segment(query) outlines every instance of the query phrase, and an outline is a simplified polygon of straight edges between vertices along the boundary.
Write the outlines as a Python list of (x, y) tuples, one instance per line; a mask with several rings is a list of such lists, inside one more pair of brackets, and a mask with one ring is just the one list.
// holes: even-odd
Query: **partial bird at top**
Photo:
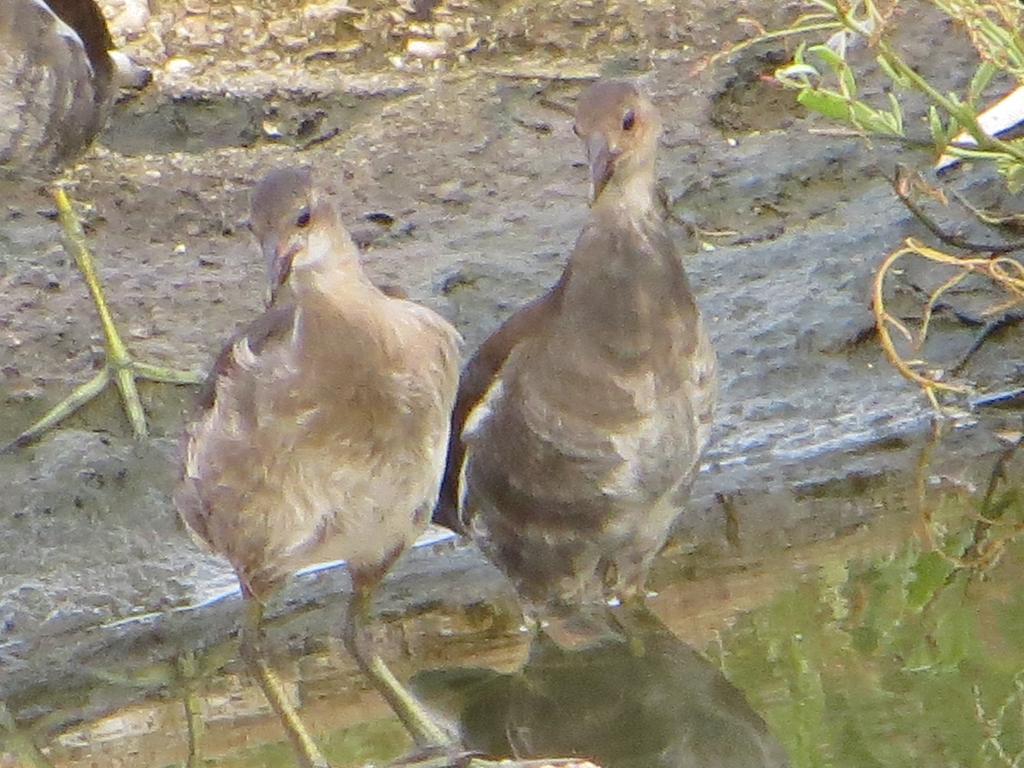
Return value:
[(5, 126), (0, 135), (0, 167), (9, 174), (47, 181), (87, 149), (104, 125), (116, 92), (116, 64), (109, 52), (115, 47), (100, 9), (90, 0), (8, 0), (0, 8), (0, 125)]
[(454, 416), (447, 474), (435, 521), (467, 530), (493, 562), (511, 578), (529, 609), (559, 609), (644, 596), (647, 572), (683, 508), (710, 434), (717, 387), (716, 357), (655, 193), (655, 157), (662, 124), (654, 105), (630, 82), (599, 82), (580, 95), (574, 129), (586, 148), (591, 186), (591, 213), (559, 281), (548, 293), (516, 312), (480, 346), (464, 371)]
[[(120, 86), (144, 86), (150, 74), (113, 50), (113, 43), (102, 12), (94, 0), (4, 0), (0, 5), (0, 175), (37, 182), (51, 182), (87, 149), (104, 126)], [(138, 378), (178, 384), (199, 382), (200, 378), (196, 373), (175, 371), (133, 360), (116, 330), (80, 225), (60, 182), (53, 189), (68, 248), (85, 278), (98, 311), (106, 338), (107, 354), (106, 367), (19, 436), (8, 448), (26, 445), (100, 393), (110, 382), (116, 383), (136, 435), (143, 436), (148, 428), (134, 381)]]

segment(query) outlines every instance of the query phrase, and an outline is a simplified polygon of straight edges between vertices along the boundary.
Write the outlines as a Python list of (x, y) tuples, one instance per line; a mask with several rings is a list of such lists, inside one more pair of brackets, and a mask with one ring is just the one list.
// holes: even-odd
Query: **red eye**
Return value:
[(307, 209), (303, 209), (300, 213), (296, 220), (296, 223), (299, 228), (305, 228), (309, 224), (311, 217), (310, 211)]
[(622, 125), (623, 130), (628, 132), (632, 130), (635, 124), (635, 114), (633, 110), (628, 110), (623, 118)]

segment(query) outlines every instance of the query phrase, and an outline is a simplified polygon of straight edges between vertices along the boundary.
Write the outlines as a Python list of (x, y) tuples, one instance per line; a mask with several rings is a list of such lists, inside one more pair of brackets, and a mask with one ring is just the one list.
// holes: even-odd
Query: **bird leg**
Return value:
[(195, 689), (195, 681), (199, 674), (195, 652), (187, 651), (176, 658), (177, 674), (183, 688), (183, 705), (186, 724), (188, 743), (188, 756), (185, 768), (199, 768), (202, 762), (200, 754), (200, 741), (204, 729), (204, 725), (201, 715), (201, 704)]
[(180, 385), (200, 383), (203, 377), (197, 372), (175, 370), (137, 361), (132, 358), (115, 326), (79, 220), (62, 185), (58, 182), (52, 190), (65, 237), (65, 247), (73, 257), (86, 282), (100, 318), (106, 340), (106, 359), (104, 367), (91, 380), (75, 389), (72, 393), (16, 438), (5, 450), (26, 446), (100, 394), (112, 382), (118, 387), (124, 408), (136, 437), (145, 437), (148, 432), (145, 416), (136, 386), (138, 379)]
[[(379, 656), (370, 649), (364, 623), (368, 620), (372, 595), (372, 584), (354, 575), (354, 587), (343, 637), (347, 649), (414, 738), (419, 751), (392, 764), (393, 768), (539, 768), (543, 766), (575, 766), (579, 762), (574, 759), (511, 761), (492, 761), (461, 749), (451, 734), (437, 724), (412, 692), (402, 685)], [(266, 662), (262, 648), (262, 604), (250, 595), (246, 595), (246, 616), (241, 645), (243, 655), (272, 706), (279, 716), (300, 757), (303, 768), (330, 768), (287, 698), (279, 679)]]
[(370, 648), (364, 625), (369, 619), (373, 586), (353, 572), (353, 593), (343, 634), (343, 641), (360, 668), (391, 707), (413, 738), (418, 748), (425, 750), (450, 748), (453, 744), (453, 737), (437, 724), (412, 692), (402, 685), (380, 657)]
[(262, 645), (263, 634), (262, 630), (263, 606), (256, 598), (247, 595), (245, 623), (243, 627), (240, 648), (241, 654), (281, 722), (298, 755), (303, 768), (329, 768), (329, 764), (322, 754), (302, 722), (295, 708), (289, 700), (281, 682), (264, 657)]

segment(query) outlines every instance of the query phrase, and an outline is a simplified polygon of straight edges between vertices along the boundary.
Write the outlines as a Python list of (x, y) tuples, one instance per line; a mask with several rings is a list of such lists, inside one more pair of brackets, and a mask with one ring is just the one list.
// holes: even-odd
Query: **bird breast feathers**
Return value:
[[(602, 481), (601, 492), (613, 496), (644, 496), (662, 486), (666, 491), (692, 472), (710, 435), (710, 413), (715, 401), (715, 356), (701, 354), (709, 343), (701, 327), (696, 360), (687, 356), (679, 361), (679, 375), (666, 377), (650, 370), (634, 373), (607, 370), (600, 376), (609, 392), (603, 403), (617, 402), (621, 417), (613, 429), (587, 419), (587, 408), (580, 408), (579, 395), (556, 387), (514, 386), (509, 383), (522, 373), (518, 366), (529, 364), (531, 371), (538, 359), (517, 349), (468, 416), (462, 432), (467, 452), (463, 470), (470, 463), (476, 440), (487, 440), (483, 433), (498, 428), (489, 424), (499, 409), (513, 408), (514, 422), (537, 440), (563, 456), (615, 467)], [(506, 400), (512, 390), (518, 395), (513, 402)], [(464, 480), (460, 484), (460, 492), (467, 490)], [(489, 435), (491, 439), (501, 439), (501, 435)]]

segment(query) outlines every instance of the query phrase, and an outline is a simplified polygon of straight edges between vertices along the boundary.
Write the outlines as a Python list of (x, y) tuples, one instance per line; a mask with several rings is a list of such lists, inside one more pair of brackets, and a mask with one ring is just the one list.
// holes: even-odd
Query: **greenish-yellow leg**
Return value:
[(196, 680), (199, 675), (196, 657), (194, 652), (188, 650), (176, 658), (178, 677), (183, 687), (183, 701), (188, 743), (188, 755), (186, 768), (197, 768), (201, 765), (200, 742), (204, 728), (199, 697), (196, 691)]
[(508, 760), (494, 761), (482, 758), (464, 750), (456, 737), (439, 726), (413, 693), (400, 683), (384, 662), (369, 646), (364, 627), (369, 618), (374, 579), (361, 579), (359, 573), (353, 573), (353, 593), (343, 637), (346, 646), (360, 668), (391, 707), (413, 738), (420, 752), (394, 763), (402, 768), (540, 768), (544, 766), (574, 766), (580, 763), (578, 759)]
[(275, 672), (271, 669), (264, 656), (262, 646), (262, 628), (263, 607), (256, 598), (246, 597), (246, 618), (241, 637), (241, 653), (272, 707), (279, 717), (298, 755), (302, 768), (331, 768), (303, 724), (295, 708), (289, 700), (282, 684)]
[(52, 190), (65, 237), (65, 247), (73, 257), (86, 282), (100, 318), (106, 340), (106, 360), (103, 369), (89, 381), (75, 389), (71, 394), (18, 436), (5, 450), (28, 445), (97, 396), (112, 382), (116, 385), (120, 393), (122, 403), (136, 437), (145, 437), (148, 431), (145, 416), (136, 386), (136, 380), (143, 380), (180, 385), (199, 383), (203, 377), (199, 372), (174, 370), (137, 361), (132, 358), (115, 326), (79, 220), (62, 185), (58, 183)]
[(381, 658), (370, 647), (363, 628), (370, 614), (372, 587), (363, 584), (355, 577), (352, 597), (343, 636), (344, 643), (360, 668), (391, 707), (415, 741), (417, 747), (423, 749), (455, 747), (452, 737), (437, 724), (416, 697), (400, 683)]

